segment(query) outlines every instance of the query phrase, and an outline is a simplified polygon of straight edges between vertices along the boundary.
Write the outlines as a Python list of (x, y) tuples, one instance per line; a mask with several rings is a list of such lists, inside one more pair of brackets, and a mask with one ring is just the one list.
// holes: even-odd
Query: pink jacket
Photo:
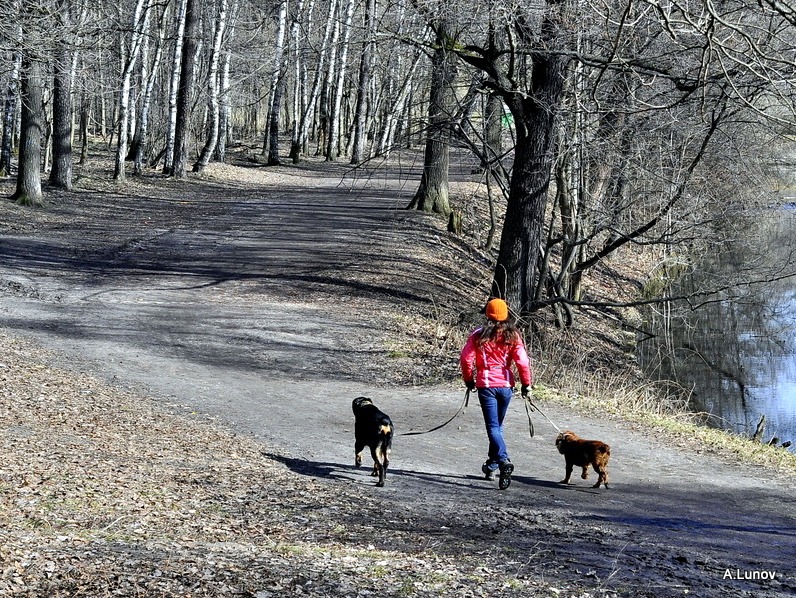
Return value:
[(465, 382), (474, 380), (477, 388), (491, 388), (514, 387), (514, 374), (511, 367), (513, 362), (516, 366), (522, 385), (532, 385), (533, 377), (527, 352), (522, 341), (506, 345), (489, 342), (479, 345), (478, 340), (482, 329), (478, 328), (471, 333), (460, 354), (460, 362), (463, 378)]

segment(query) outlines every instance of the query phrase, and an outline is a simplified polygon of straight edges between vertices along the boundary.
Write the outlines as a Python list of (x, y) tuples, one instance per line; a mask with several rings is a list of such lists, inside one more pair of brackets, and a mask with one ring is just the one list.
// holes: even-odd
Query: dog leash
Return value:
[(470, 389), (467, 390), (462, 404), (454, 415), (444, 423), (425, 431), (417, 431), (402, 433), (398, 436), (409, 436), (426, 434), (438, 430), (452, 422), (455, 418), (461, 414), (464, 414), (469, 403)]
[(533, 423), (531, 417), (531, 412), (536, 411), (540, 413), (556, 430), (557, 432), (561, 433), (561, 429), (534, 404), (529, 393), (529, 395), (525, 397), (525, 406), (529, 424), (529, 432), (531, 437), (535, 436), (534, 435), (534, 428)]

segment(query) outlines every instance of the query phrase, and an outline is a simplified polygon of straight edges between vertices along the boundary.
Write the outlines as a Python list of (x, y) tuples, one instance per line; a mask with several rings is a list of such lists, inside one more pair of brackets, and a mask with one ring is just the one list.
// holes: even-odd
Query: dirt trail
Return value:
[[(372, 485), (364, 470), (352, 469), (352, 397), (366, 394), (392, 416), (401, 432), (426, 429), (455, 413), (464, 393), (458, 385), (397, 387), (393, 379), (410, 367), (391, 346), (390, 329), (417, 306), (431, 311), (440, 297), (463, 296), (481, 267), (467, 247), (447, 238), (435, 220), (399, 209), (409, 196), (400, 179), (387, 177), (340, 185), (341, 173), (309, 167), (252, 173), (253, 180), (221, 183), (212, 180), (181, 185), (165, 181), (154, 198), (116, 196), (96, 213), (97, 198), (78, 194), (54, 199), (48, 215), (8, 222), (0, 232), (0, 324), (8, 334), (27, 337), (57, 351), (65, 365), (212, 415), (241, 432), (259, 437), (270, 455), (297, 474), (332, 484)], [(630, 596), (791, 596), (796, 590), (796, 501), (793, 482), (715, 457), (663, 446), (658, 439), (621, 421), (585, 417), (555, 404), (542, 407), (554, 423), (612, 444), (611, 489), (594, 490), (580, 478), (569, 488), (556, 483), (563, 475), (563, 460), (554, 449), (554, 426), (536, 416), (536, 435), (530, 439), (522, 403), (515, 401), (508, 417), (507, 436), (516, 470), (512, 487), (504, 493), (478, 475), (486, 441), (476, 403), (449, 427), (428, 435), (396, 437), (387, 488), (377, 490), (390, 528), (412, 525), (434, 531), (427, 540), (444, 554), (447, 539), (468, 540), (485, 552), (504, 551), (517, 565), (547, 577), (591, 581), (595, 590)]]

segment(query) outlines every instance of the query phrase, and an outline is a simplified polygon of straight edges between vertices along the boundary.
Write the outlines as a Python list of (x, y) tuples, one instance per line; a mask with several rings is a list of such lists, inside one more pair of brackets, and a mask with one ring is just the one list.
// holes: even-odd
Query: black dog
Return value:
[(373, 476), (378, 476), (377, 486), (384, 486), (394, 430), (390, 417), (378, 409), (368, 397), (358, 397), (352, 401), (352, 407), (355, 418), (355, 466), (360, 467), (362, 458), (361, 454), (366, 445), (370, 448), (374, 463)]

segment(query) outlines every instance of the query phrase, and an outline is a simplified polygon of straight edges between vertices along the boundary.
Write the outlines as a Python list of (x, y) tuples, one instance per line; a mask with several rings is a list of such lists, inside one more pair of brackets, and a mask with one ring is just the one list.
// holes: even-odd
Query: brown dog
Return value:
[(588, 466), (591, 465), (598, 474), (598, 482), (592, 486), (598, 489), (602, 483), (608, 488), (607, 466), (610, 455), (610, 446), (598, 440), (583, 440), (571, 431), (564, 431), (557, 436), (555, 443), (559, 452), (565, 456), (566, 466), (566, 476), (560, 483), (568, 485), (574, 466), (582, 467), (582, 479), (588, 479)]

